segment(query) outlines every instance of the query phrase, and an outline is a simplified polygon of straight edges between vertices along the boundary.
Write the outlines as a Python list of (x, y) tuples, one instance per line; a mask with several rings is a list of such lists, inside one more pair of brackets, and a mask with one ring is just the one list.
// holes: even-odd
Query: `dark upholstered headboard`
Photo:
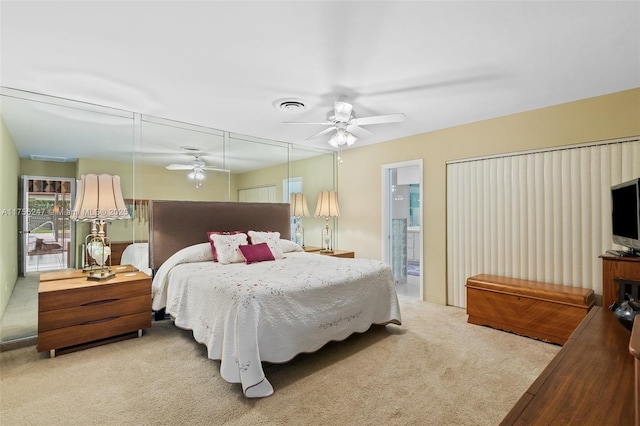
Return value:
[(273, 231), (280, 232), (282, 239), (290, 239), (290, 209), (288, 203), (252, 203), (230, 202), (182, 201), (149, 201), (149, 265), (152, 270), (156, 271), (162, 264), (166, 260), (177, 251), (188, 246), (200, 243), (207, 242), (207, 231), (234, 231), (238, 230)]

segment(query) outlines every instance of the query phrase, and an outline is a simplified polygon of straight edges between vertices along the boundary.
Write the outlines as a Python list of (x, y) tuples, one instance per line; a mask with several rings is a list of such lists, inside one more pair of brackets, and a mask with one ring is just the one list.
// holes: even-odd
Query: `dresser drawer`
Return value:
[(84, 343), (107, 338), (151, 327), (151, 311), (149, 311), (130, 315), (108, 318), (73, 326), (55, 329), (38, 333), (37, 350), (42, 351), (68, 347)]
[(76, 288), (70, 288), (62, 290), (44, 292), (40, 290), (39, 297), (39, 312), (82, 306), (86, 306), (93, 304), (103, 303), (104, 301), (125, 299), (140, 296), (147, 296), (151, 299), (149, 278), (141, 279), (119, 283), (112, 283), (108, 282)]
[(38, 331), (39, 333), (53, 329), (67, 327), (74, 325), (79, 325), (103, 319), (151, 311), (151, 299), (150, 295), (144, 295), (130, 298), (120, 299), (105, 299), (83, 305), (59, 309), (40, 312), (38, 318)]

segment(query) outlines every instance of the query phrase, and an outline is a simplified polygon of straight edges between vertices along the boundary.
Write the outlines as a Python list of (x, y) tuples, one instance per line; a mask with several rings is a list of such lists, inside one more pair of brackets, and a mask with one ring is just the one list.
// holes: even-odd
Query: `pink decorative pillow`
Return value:
[(275, 259), (267, 243), (258, 243), (260, 244), (247, 245), (243, 245), (239, 247), (239, 251), (240, 250), (245, 260), (246, 264), (255, 263), (265, 261), (274, 261)]
[(247, 239), (247, 235), (243, 233), (237, 233), (228, 235), (212, 233), (209, 238), (213, 243), (218, 262), (222, 264), (236, 263), (243, 262), (244, 258), (238, 247), (248, 244)]
[[(243, 231), (213, 231), (211, 232), (207, 232), (207, 238), (210, 243), (212, 253), (214, 262), (218, 262), (216, 249), (214, 243), (213, 239), (210, 237), (213, 235), (234, 235), (242, 233), (247, 233)], [(247, 235), (247, 240), (249, 244), (251, 243), (248, 236)]]

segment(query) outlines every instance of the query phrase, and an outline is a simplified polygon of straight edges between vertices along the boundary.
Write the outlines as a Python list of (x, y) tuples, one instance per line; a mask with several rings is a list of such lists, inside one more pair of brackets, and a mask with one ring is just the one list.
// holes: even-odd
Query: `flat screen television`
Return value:
[(636, 179), (618, 184), (611, 187), (612, 213), (612, 226), (613, 242), (626, 248), (626, 251), (615, 252), (620, 255), (631, 255), (640, 256), (640, 177)]

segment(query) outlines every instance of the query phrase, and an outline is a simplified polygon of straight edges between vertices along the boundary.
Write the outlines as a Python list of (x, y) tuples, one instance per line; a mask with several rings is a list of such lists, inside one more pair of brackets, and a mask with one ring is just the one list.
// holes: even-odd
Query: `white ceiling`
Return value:
[[(281, 124), (285, 121), (323, 121), (336, 99), (351, 102), (358, 116), (403, 112), (407, 118), (405, 122), (368, 126), (374, 135), (357, 140), (355, 147), (523, 111), (624, 90), (640, 86), (640, 1), (520, 1), (516, 2), (354, 1), (195, 1), (28, 2), (3, 0), (0, 5), (1, 23), (1, 85), (171, 119), (262, 138), (326, 148), (328, 137), (305, 141), (323, 126)], [(295, 113), (275, 109), (280, 100), (299, 99), (307, 108)]]

